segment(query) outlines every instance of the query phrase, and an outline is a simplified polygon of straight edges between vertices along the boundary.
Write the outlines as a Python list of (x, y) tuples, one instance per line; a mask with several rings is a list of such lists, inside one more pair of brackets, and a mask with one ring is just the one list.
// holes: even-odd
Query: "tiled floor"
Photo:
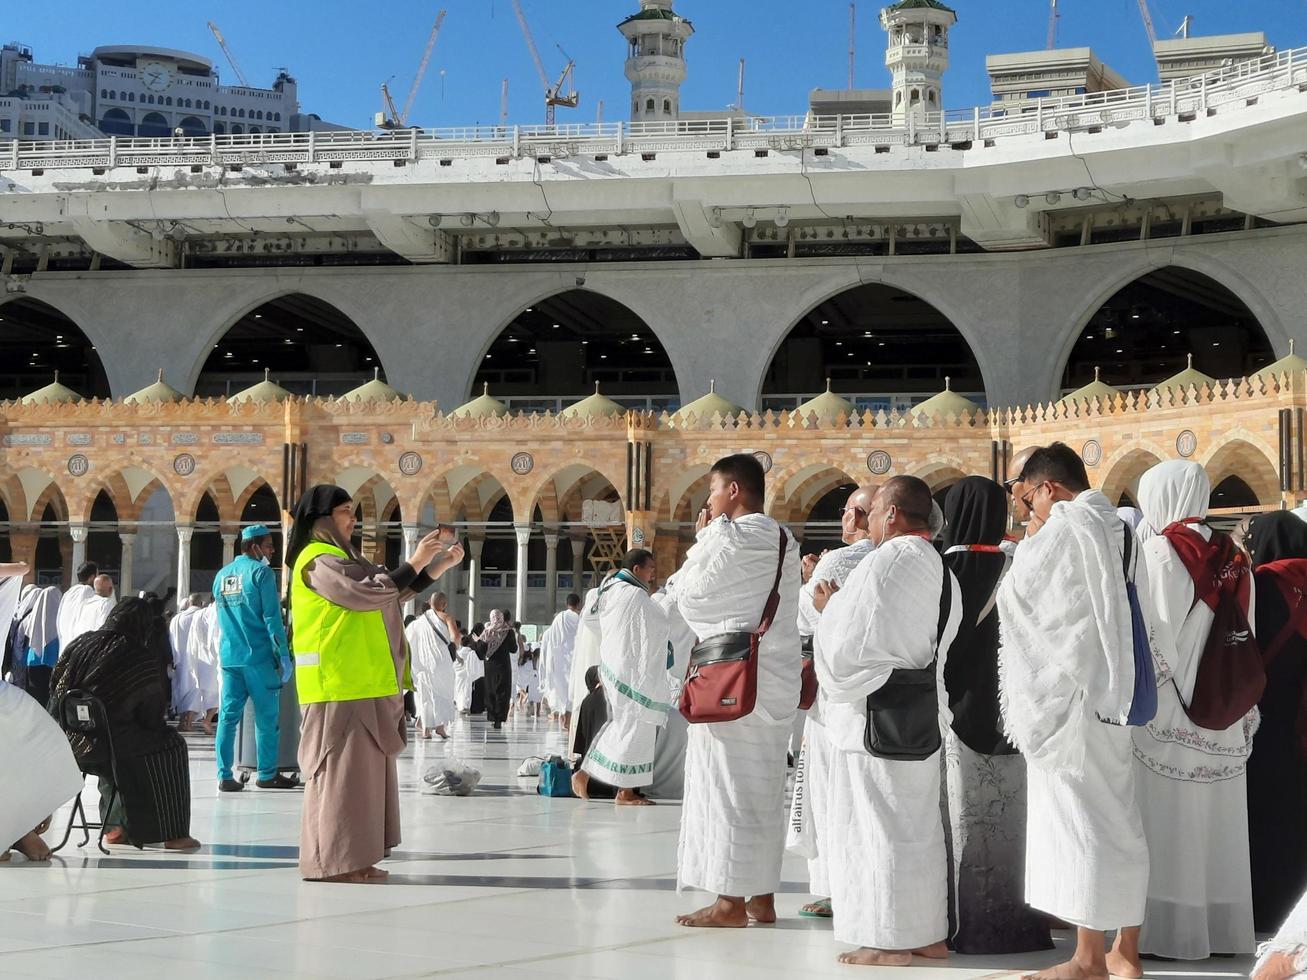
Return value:
[[(463, 721), (450, 743), (417, 743), (400, 758), (404, 843), (386, 864), (392, 875), (385, 886), (302, 883), (296, 871), (299, 795), (255, 790), (217, 799), (211, 743), (191, 738), (194, 807), (193, 832), (206, 846), (191, 856), (115, 847), (112, 857), (70, 845), (49, 865), (0, 865), (0, 978), (92, 978), (96, 980), (217, 977), (579, 977), (664, 980), (870, 975), (871, 970), (837, 965), (828, 924), (796, 917), (806, 885), (803, 863), (787, 860), (778, 926), (727, 932), (682, 930), (672, 916), (701, 904), (704, 896), (674, 892), (678, 805), (618, 810), (611, 805), (536, 797), (533, 782), (513, 776), (523, 757), (562, 749), (562, 737), (525, 720), (497, 733)], [(462, 758), (483, 770), (483, 783), (469, 799), (421, 795), (421, 772), (446, 755)], [(955, 957), (943, 965), (914, 967), (910, 974), (925, 980), (960, 980), (1049, 964), (1060, 954), (994, 959)], [(1249, 960), (1216, 960), (1203, 964), (1153, 964), (1150, 977), (1246, 977)]]

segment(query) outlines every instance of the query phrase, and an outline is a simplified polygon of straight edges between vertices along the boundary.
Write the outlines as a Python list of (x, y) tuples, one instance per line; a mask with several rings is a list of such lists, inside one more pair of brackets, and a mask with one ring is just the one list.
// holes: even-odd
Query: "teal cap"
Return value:
[(249, 541), (268, 536), (272, 533), (267, 526), (260, 524), (256, 524), (244, 528), (241, 536), (243, 541)]

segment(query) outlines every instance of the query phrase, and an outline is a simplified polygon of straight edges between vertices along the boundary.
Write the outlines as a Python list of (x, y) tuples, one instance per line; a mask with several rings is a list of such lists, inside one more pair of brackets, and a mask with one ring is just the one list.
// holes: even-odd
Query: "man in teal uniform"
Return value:
[(289, 679), (292, 667), (278, 596), (276, 575), (267, 563), (276, 550), (269, 528), (263, 525), (246, 526), (241, 537), (242, 554), (216, 574), (213, 589), (220, 633), (221, 701), (216, 741), (216, 751), (220, 792), (242, 791), (243, 784), (232, 777), (236, 730), (243, 716), (247, 699), (253, 700), (258, 767), (257, 787), (268, 789), (293, 789), (299, 784), (277, 772), (279, 737), (279, 706), (281, 686)]

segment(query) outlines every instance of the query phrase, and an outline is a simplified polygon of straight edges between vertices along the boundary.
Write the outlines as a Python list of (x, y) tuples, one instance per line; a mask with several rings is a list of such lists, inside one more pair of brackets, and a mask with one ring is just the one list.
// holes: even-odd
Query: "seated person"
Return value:
[(160, 843), (169, 850), (188, 850), (201, 846), (189, 833), (191, 799), (187, 747), (184, 738), (168, 726), (165, 717), (169, 701), (161, 677), (160, 647), (168, 643), (165, 623), (156, 603), (134, 596), (119, 601), (101, 629), (79, 636), (64, 650), (53, 673), (50, 710), (57, 715), (61, 698), (75, 689), (96, 696), (104, 706), (116, 756), (119, 784), (114, 784), (107, 738), (70, 732), (67, 738), (82, 769), (99, 776), (101, 818), (106, 828), (105, 843), (130, 843), (137, 847)]
[[(599, 668), (593, 665), (585, 672), (585, 682), (588, 693), (581, 703), (575, 722), (575, 735), (573, 747), (577, 768), (584, 758), (590, 746), (607, 720), (607, 709), (604, 691), (599, 678)], [(618, 789), (593, 777), (589, 781), (587, 791), (589, 797), (595, 799), (615, 799)]]
[(1260, 955), (1252, 975), (1253, 980), (1286, 980), (1291, 977), (1307, 974), (1307, 894), (1304, 894), (1273, 940), (1259, 948)]

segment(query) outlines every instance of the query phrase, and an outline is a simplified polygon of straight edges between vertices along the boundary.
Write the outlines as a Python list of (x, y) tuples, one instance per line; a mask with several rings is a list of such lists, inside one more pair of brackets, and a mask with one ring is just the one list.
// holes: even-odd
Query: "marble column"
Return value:
[(238, 535), (234, 533), (221, 533), (222, 547), (222, 562), (224, 566), (231, 563), (234, 560), (236, 543)]
[(76, 570), (86, 561), (86, 546), (89, 530), (85, 524), (70, 524), (69, 533), (72, 540), (72, 549), (70, 559), (71, 570), (75, 574)]
[(195, 529), (193, 525), (178, 524), (176, 528), (178, 539), (177, 580), (177, 595), (176, 599), (178, 603), (191, 593), (191, 541)]
[[(414, 553), (422, 536), (419, 525), (403, 524), (402, 531), (404, 548), (402, 558), (406, 560)], [(416, 597), (412, 597), (404, 603), (403, 610), (405, 616), (413, 614), (416, 609)]]
[(547, 597), (546, 618), (552, 617), (556, 613), (558, 601), (557, 574), (557, 552), (559, 541), (559, 536), (556, 530), (547, 530), (544, 536), (546, 547), (546, 579)]
[(573, 570), (573, 591), (584, 598), (585, 590), (583, 580), (585, 570), (584, 549), (589, 535), (573, 533), (570, 538), (572, 548)]
[(467, 545), (469, 560), (467, 594), (467, 619), (465, 626), (470, 631), (473, 625), (478, 621), (476, 607), (481, 566), (481, 560), (484, 543), (484, 537), (469, 537)]
[(119, 574), (118, 594), (121, 598), (132, 594), (134, 548), (137, 537), (136, 531), (119, 533), (121, 545), (120, 576)]
[(531, 535), (531, 525), (515, 524), (514, 527), (517, 544), (516, 579), (514, 618), (520, 621), (524, 621), (527, 597), (528, 557), (528, 547)]

